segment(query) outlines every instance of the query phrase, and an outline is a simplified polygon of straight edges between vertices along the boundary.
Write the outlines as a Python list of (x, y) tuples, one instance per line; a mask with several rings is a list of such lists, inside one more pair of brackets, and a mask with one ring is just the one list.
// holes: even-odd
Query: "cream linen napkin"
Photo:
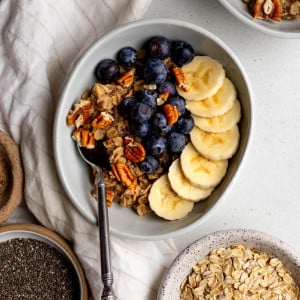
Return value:
[[(97, 227), (87, 222), (73, 206), (66, 196), (58, 178), (53, 158), (52, 133), (53, 119), (60, 90), (63, 82), (76, 59), (98, 38), (112, 28), (126, 22), (141, 18), (149, 5), (151, 0), (71, 0), (0, 0), (0, 128), (10, 134), (20, 146), (25, 171), (25, 200), (28, 207), (35, 217), (45, 226), (57, 232), (70, 241), (84, 268), (94, 299), (99, 299), (102, 283), (100, 278), (99, 245)], [(155, 299), (159, 282), (166, 268), (178, 252), (172, 240), (143, 242), (124, 240), (112, 236), (112, 255), (115, 293), (118, 299), (145, 300)]]

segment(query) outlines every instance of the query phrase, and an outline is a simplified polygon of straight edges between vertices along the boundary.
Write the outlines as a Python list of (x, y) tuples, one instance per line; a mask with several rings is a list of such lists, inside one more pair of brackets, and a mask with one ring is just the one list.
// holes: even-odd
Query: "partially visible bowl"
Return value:
[(165, 36), (172, 40), (182, 39), (191, 43), (197, 53), (208, 55), (220, 61), (225, 68), (226, 74), (234, 83), (237, 89), (239, 98), (242, 108), (242, 119), (239, 124), (241, 136), (238, 151), (232, 159), (226, 175), (222, 182), (207, 200), (197, 203), (191, 213), (183, 219), (174, 221), (167, 221), (150, 214), (140, 218), (132, 209), (126, 209), (114, 203), (113, 207), (109, 209), (110, 230), (112, 234), (127, 238), (142, 240), (151, 240), (168, 238), (180, 235), (197, 226), (212, 214), (224, 197), (224, 193), (234, 178), (244, 158), (251, 132), (252, 109), (251, 105), (252, 97), (252, 92), (249, 80), (243, 67), (236, 56), (224, 42), (209, 32), (195, 25), (181, 21), (169, 19), (156, 19), (152, 20), (144, 20), (130, 23), (114, 30), (101, 38), (84, 54), (69, 77), (59, 101), (56, 113), (54, 128), (54, 153), (59, 176), (67, 194), (78, 209), (89, 221), (95, 223), (97, 211), (95, 199), (90, 195), (91, 183), (87, 166), (80, 158), (71, 137), (72, 129), (66, 125), (66, 117), (70, 109), (84, 91), (97, 81), (94, 75), (94, 68), (101, 59), (115, 57), (118, 50), (125, 46), (131, 46), (137, 49), (148, 39), (157, 34)]
[(231, 13), (241, 21), (253, 28), (270, 35), (281, 38), (300, 38), (300, 20), (283, 20), (279, 22), (264, 20), (255, 19), (251, 14), (248, 9), (247, 4), (240, 0), (219, 0), (220, 3)]
[(0, 130), (0, 224), (6, 222), (11, 216), (15, 210), (20, 204), (22, 200), (23, 196), (23, 170), (20, 152), (18, 147), (14, 140), (6, 133)]
[(213, 249), (225, 248), (235, 244), (243, 245), (249, 248), (254, 248), (265, 252), (270, 256), (278, 258), (291, 273), (296, 284), (300, 287), (300, 259), (299, 254), (295, 253), (292, 249), (281, 240), (271, 235), (258, 231), (246, 229), (233, 229), (229, 230), (219, 231), (207, 235), (192, 243), (181, 252), (175, 259), (162, 280), (159, 290), (157, 300), (180, 299), (180, 287), (185, 278), (192, 272), (192, 267), (199, 261), (208, 255)]
[[(6, 243), (13, 243), (19, 240), (28, 243), (31, 241), (38, 241), (47, 252), (44, 253), (44, 260), (41, 261), (41, 257), (34, 258), (31, 262), (37, 262), (38, 266), (32, 265), (31, 267), (41, 271), (39, 276), (46, 276), (39, 279), (40, 280), (44, 279), (50, 283), (56, 283), (56, 278), (51, 278), (52, 275), (60, 272), (66, 276), (72, 275), (73, 286), (66, 285), (61, 287), (60, 290), (56, 285), (56, 291), (57, 293), (61, 292), (63, 288), (67, 289), (71, 288), (73, 290), (75, 299), (82, 300), (88, 300), (88, 290), (84, 272), (78, 259), (71, 248), (64, 239), (54, 232), (42, 226), (33, 224), (23, 224), (19, 223), (0, 226), (0, 244), (4, 245), (1, 252), (5, 256), (4, 249), (10, 247), (9, 244), (3, 244)], [(38, 249), (36, 244), (27, 244), (23, 249), (22, 255), (15, 259), (16, 258), (9, 257), (9, 258), (16, 269), (11, 271), (18, 275), (14, 282), (10, 282), (11, 285), (15, 285), (16, 283), (23, 284), (22, 279), (26, 278), (27, 286), (26, 285), (28, 291), (35, 291), (35, 288), (38, 289), (34, 282), (30, 278), (29, 270), (24, 269), (29, 266), (25, 261), (24, 265), (20, 264), (20, 262), (30, 255), (34, 255), (31, 249)], [(61, 271), (54, 271), (54, 268), (59, 267), (58, 262), (63, 266)], [(49, 263), (51, 258), (57, 256), (52, 265)], [(47, 269), (41, 272), (42, 264), (47, 268), (51, 268), (51, 270)], [(39, 288), (46, 285), (46, 283), (41, 282)], [(0, 274), (3, 272), (4, 268), (0, 268)], [(16, 244), (14, 244), (14, 253), (16, 249)], [(18, 266), (23, 266), (21, 271)], [(2, 265), (6, 261), (2, 261), (1, 264)], [(56, 295), (64, 297), (58, 294)]]

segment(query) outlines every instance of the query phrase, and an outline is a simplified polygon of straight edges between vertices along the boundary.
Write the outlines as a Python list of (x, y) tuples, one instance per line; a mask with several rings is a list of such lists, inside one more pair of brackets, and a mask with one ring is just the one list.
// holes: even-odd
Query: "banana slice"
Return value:
[(234, 125), (232, 128), (224, 132), (217, 133), (213, 133), (202, 130), (196, 126), (192, 129), (190, 133), (191, 141), (194, 146), (200, 154), (207, 158), (211, 160), (222, 160), (231, 158), (237, 150), (239, 143), (239, 130), (237, 125)]
[(184, 75), (187, 83), (187, 91), (177, 86), (177, 90), (179, 94), (187, 100), (200, 100), (204, 99), (213, 95), (220, 89), (223, 84), (225, 76), (225, 71), (222, 65), (216, 60), (208, 56), (195, 56), (191, 62), (183, 66), (182, 69)]
[(192, 114), (202, 117), (212, 118), (224, 114), (231, 109), (237, 96), (237, 92), (235, 87), (229, 78), (225, 78), (222, 87), (212, 96), (200, 101), (186, 101), (186, 107), (190, 110)]
[(222, 179), (225, 175), (227, 170), (228, 164), (228, 160), (216, 160), (218, 161), (209, 160), (201, 155), (191, 143), (188, 143), (180, 155), (180, 163), (184, 176), (194, 185), (204, 189), (209, 189), (215, 187)]
[(173, 220), (180, 219), (184, 217), (193, 209), (194, 203), (193, 201), (189, 201), (181, 198), (173, 191), (170, 185), (167, 174), (164, 174), (154, 182), (152, 186), (148, 197), (150, 206), (153, 211), (159, 216), (165, 219), (169, 220)]
[(215, 133), (223, 132), (230, 129), (240, 121), (241, 115), (241, 108), (239, 100), (235, 100), (233, 107), (226, 113), (223, 115), (218, 116), (211, 118), (205, 118), (193, 115), (192, 116), (194, 120), (195, 126), (196, 126), (205, 131)]
[(181, 169), (180, 163), (180, 159), (175, 159), (177, 160), (174, 160), (169, 169), (168, 176), (170, 184), (172, 188), (175, 192), (178, 195), (183, 198), (192, 201), (197, 202), (206, 198), (212, 193), (213, 189), (214, 188), (207, 189), (203, 189), (191, 184), (185, 177)]

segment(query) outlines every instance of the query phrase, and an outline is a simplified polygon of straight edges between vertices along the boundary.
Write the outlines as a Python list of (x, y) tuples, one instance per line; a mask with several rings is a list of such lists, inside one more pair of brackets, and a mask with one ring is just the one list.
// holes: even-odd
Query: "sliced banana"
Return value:
[(223, 115), (218, 116), (211, 118), (205, 118), (193, 115), (192, 116), (194, 120), (195, 126), (196, 126), (205, 131), (210, 132), (216, 133), (223, 132), (230, 129), (240, 121), (241, 115), (241, 108), (239, 100), (235, 100), (233, 107), (226, 113)]
[(207, 158), (211, 160), (222, 160), (231, 158), (234, 155), (238, 148), (239, 142), (239, 130), (237, 125), (234, 125), (232, 128), (224, 132), (216, 133), (212, 133), (202, 130), (196, 126), (192, 129), (190, 133), (191, 141), (194, 146), (200, 154)]
[(153, 211), (159, 216), (165, 219), (169, 220), (173, 220), (180, 219), (184, 217), (193, 209), (194, 203), (193, 201), (189, 201), (181, 198), (173, 191), (170, 185), (167, 174), (164, 174), (154, 182), (152, 186), (148, 197), (150, 206)]
[(228, 160), (218, 160), (216, 161), (210, 160), (202, 156), (191, 143), (188, 143), (180, 155), (180, 163), (182, 171), (185, 177), (194, 185), (204, 189), (209, 189), (214, 187), (219, 184), (222, 179), (225, 175), (227, 170), (228, 164)]
[(185, 91), (181, 88), (177, 86), (177, 90), (179, 94), (187, 100), (200, 100), (204, 99), (213, 95), (220, 89), (223, 84), (225, 76), (225, 71), (222, 65), (216, 60), (208, 56), (195, 56), (191, 62), (183, 66), (182, 69), (184, 75), (187, 83), (187, 91)]
[(186, 107), (190, 110), (192, 114), (202, 117), (210, 118), (225, 114), (227, 112), (231, 109), (237, 96), (237, 92), (235, 87), (229, 78), (225, 78), (222, 87), (213, 95), (203, 100), (195, 101), (198, 98), (194, 98), (194, 101), (186, 101)]
[(187, 180), (182, 171), (179, 158), (172, 163), (169, 169), (168, 176), (170, 184), (175, 193), (181, 197), (188, 200), (196, 202), (206, 199), (212, 192), (214, 188), (207, 189), (203, 189), (191, 184), (191, 182)]

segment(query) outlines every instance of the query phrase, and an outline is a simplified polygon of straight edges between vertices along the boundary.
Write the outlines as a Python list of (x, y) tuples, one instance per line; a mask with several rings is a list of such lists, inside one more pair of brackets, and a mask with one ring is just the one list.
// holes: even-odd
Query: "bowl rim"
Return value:
[(97, 49), (98, 45), (109, 39), (115, 35), (128, 30), (128, 29), (155, 24), (172, 25), (186, 28), (200, 33), (206, 36), (220, 46), (231, 58), (233, 60), (243, 76), (248, 89), (249, 99), (250, 99), (249, 106), (250, 115), (248, 116), (250, 121), (249, 122), (248, 134), (243, 155), (243, 158), (237, 167), (233, 176), (225, 190), (214, 205), (207, 212), (194, 222), (182, 228), (176, 230), (172, 232), (143, 236), (136, 234), (120, 232), (119, 230), (110, 227), (111, 234), (119, 237), (132, 239), (135, 240), (159, 240), (167, 238), (171, 238), (179, 236), (193, 229), (210, 217), (221, 204), (224, 197), (232, 185), (233, 178), (238, 175), (244, 162), (249, 149), (249, 144), (251, 140), (253, 123), (252, 119), (253, 113), (253, 107), (251, 103), (254, 98), (251, 83), (247, 73), (244, 67), (235, 53), (227, 45), (224, 41), (214, 34), (206, 29), (195, 24), (181, 20), (170, 18), (150, 18), (148, 19), (144, 19), (132, 21), (117, 27), (108, 32), (96, 40), (81, 56), (77, 61), (75, 61), (72, 69), (66, 78), (64, 82), (62, 91), (59, 96), (58, 103), (54, 120), (53, 133), (54, 158), (60, 180), (65, 191), (72, 203), (85, 218), (92, 223), (96, 223), (96, 218), (91, 217), (73, 198), (68, 188), (63, 175), (59, 167), (59, 157), (57, 145), (56, 143), (59, 124), (58, 112), (62, 109), (63, 101), (62, 101), (70, 87), (70, 82), (72, 79), (78, 72), (89, 56)]
[[(169, 267), (164, 274), (160, 283), (157, 295), (157, 300), (167, 300), (163, 294), (166, 287), (168, 287), (172, 273), (176, 273), (180, 267), (181, 263), (185, 263), (184, 259), (185, 260), (188, 254), (208, 244), (213, 240), (217, 242), (221, 241), (225, 241), (228, 239), (224, 239), (231, 236), (237, 239), (244, 240), (239, 244), (247, 244), (247, 241), (250, 242), (255, 240), (255, 237), (259, 243), (263, 243), (272, 248), (274, 248), (274, 252), (281, 252), (281, 254), (286, 256), (292, 259), (296, 269), (300, 267), (300, 258), (299, 253), (292, 249), (292, 247), (281, 239), (273, 235), (260, 230), (245, 228), (231, 228), (229, 229), (224, 229), (215, 231), (207, 234), (192, 242), (185, 247), (174, 259), (171, 263)], [(207, 255), (216, 247), (210, 245), (207, 250), (207, 253), (202, 255), (201, 258)], [(248, 241), (243, 237), (246, 234), (251, 237)], [(230, 245), (235, 244), (230, 242), (229, 242)], [(189, 265), (190, 269), (193, 267)], [(299, 273), (299, 279), (300, 277), (300, 271)], [(278, 257), (280, 260), (282, 259)]]
[(21, 204), (23, 196), (23, 190), (24, 180), (22, 160), (19, 148), (15, 141), (14, 141), (10, 135), (2, 130), (0, 130), (0, 147), (4, 149), (0, 150), (0, 151), (4, 151), (4, 159), (7, 160), (10, 170), (11, 182), (10, 194), (4, 204), (0, 209), (0, 224), (8, 220), (12, 215), (18, 206)]
[[(86, 280), (83, 269), (79, 260), (69, 245), (61, 236), (47, 228), (40, 225), (27, 223), (12, 223), (0, 226), (0, 237), (4, 235), (8, 235), (8, 237), (5, 241), (20, 238), (35, 239), (41, 241), (46, 244), (51, 246), (64, 253), (64, 255), (71, 263), (77, 275), (80, 286), (81, 291), (80, 300), (88, 300), (88, 289)], [(21, 237), (22, 233), (29, 233), (30, 236)]]
[[(258, 21), (265, 21), (267, 20), (262, 20), (250, 19), (243, 17), (241, 13), (231, 6), (229, 2), (226, 0), (219, 0), (220, 3), (239, 20), (247, 25), (260, 31), (266, 34), (268, 34), (272, 36), (277, 38), (298, 39), (300, 38), (300, 30), (299, 33), (295, 32), (285, 32), (273, 30), (269, 28), (264, 26), (260, 23), (255, 22)], [(292, 21), (287, 21), (283, 20), (282, 22), (294, 22)]]

